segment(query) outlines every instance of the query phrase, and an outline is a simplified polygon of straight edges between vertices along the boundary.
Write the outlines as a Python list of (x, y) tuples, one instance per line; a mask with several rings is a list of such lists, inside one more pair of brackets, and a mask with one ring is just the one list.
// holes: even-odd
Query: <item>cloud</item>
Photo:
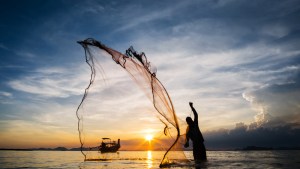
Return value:
[(138, 10), (133, 10), (131, 9), (136, 9), (139, 7), (135, 5), (130, 5), (125, 8), (124, 14), (128, 13), (132, 13), (134, 14), (126, 15), (124, 16), (129, 18), (124, 18), (124, 22), (125, 21), (128, 23), (123, 23), (121, 27), (116, 30), (117, 31), (122, 31), (132, 29), (135, 27), (152, 22), (156, 20), (163, 19), (171, 16), (172, 12), (178, 8), (178, 3), (174, 8), (174, 6), (166, 8), (163, 10), (157, 10), (145, 13), (144, 11), (140, 9)]
[(14, 97), (12, 93), (4, 91), (0, 91), (0, 104), (9, 104), (13, 103), (11, 102)]
[[(87, 1), (82, 3), (84, 3), (84, 5), (80, 4), (82, 5), (74, 5), (80, 9), (78, 11), (82, 13), (90, 13), (97, 14), (101, 13), (105, 11), (105, 7), (103, 5), (99, 4), (99, 1)], [(85, 7), (82, 7), (83, 6)]]
[(18, 50), (15, 48), (9, 48), (5, 45), (4, 44), (0, 44), (0, 48), (7, 51), (11, 52), (15, 55), (16, 55), (28, 58), (35, 58), (36, 56), (35, 54), (26, 50), (22, 51)]
[(7, 97), (12, 97), (12, 94), (8, 92), (6, 92), (0, 91), (0, 96)]
[(290, 80), (285, 81), (287, 83), (272, 84), (268, 84), (261, 87), (248, 92), (243, 92), (243, 98), (250, 102), (252, 106), (257, 113), (255, 116), (256, 122), (260, 125), (268, 121), (273, 118), (273, 116), (278, 118), (282, 118), (286, 120), (286, 122), (300, 122), (299, 118), (289, 118), (294, 117), (299, 115), (299, 104), (298, 100), (300, 100), (300, 86), (299, 70), (293, 68), (293, 70), (297, 70), (291, 75), (295, 75), (290, 77), (285, 77)]
[(257, 146), (278, 148), (281, 147), (299, 147), (300, 137), (300, 128), (299, 123), (295, 124), (291, 123), (287, 123), (277, 126), (269, 127), (266, 122), (265, 126), (257, 126), (256, 123), (254, 128), (253, 124), (247, 125), (243, 123), (237, 123), (235, 128), (230, 130), (226, 129), (221, 129), (213, 131), (206, 132), (204, 133), (205, 143), (208, 149), (228, 149), (243, 148), (249, 146)]
[(267, 25), (262, 28), (262, 33), (267, 35), (272, 36), (276, 38), (281, 38), (289, 34), (290, 33), (289, 28), (284, 25), (276, 24), (272, 24), (274, 25)]
[(29, 58), (33, 58), (38, 57), (36, 55), (30, 52), (22, 51), (15, 52), (17, 51), (14, 52), (17, 54), (17, 55)]
[(12, 88), (16, 90), (32, 94), (43, 97), (60, 97), (65, 98), (74, 95), (78, 95), (82, 94), (82, 89), (84, 85), (84, 79), (86, 79), (82, 73), (80, 76), (80, 71), (77, 75), (74, 71), (78, 71), (78, 69), (73, 70), (72, 68), (68, 69), (60, 67), (50, 67), (48, 68), (41, 68), (16, 80), (12, 80), (7, 83)]
[(9, 48), (2, 44), (0, 44), (0, 48), (4, 50), (9, 50)]

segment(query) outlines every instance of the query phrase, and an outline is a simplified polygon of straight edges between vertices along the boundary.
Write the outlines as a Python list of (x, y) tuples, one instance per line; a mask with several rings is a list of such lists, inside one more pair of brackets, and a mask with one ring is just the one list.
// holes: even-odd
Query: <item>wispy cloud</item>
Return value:
[(35, 58), (36, 56), (36, 55), (30, 52), (22, 51), (20, 52), (15, 52), (17, 55), (29, 58)]
[(5, 50), (9, 50), (8, 47), (4, 46), (6, 45), (0, 44), (0, 48)]
[(12, 94), (8, 92), (6, 92), (0, 91), (0, 96), (8, 97), (12, 97)]
[(43, 68), (39, 69), (34, 72), (23, 77), (19, 79), (10, 81), (7, 84), (16, 90), (25, 92), (37, 95), (43, 97), (60, 97), (64, 98), (73, 95), (80, 95), (82, 90), (84, 81), (83, 79), (88, 79), (83, 77), (78, 76), (71, 71), (64, 68), (53, 67), (51, 68)]
[(12, 93), (4, 91), (0, 91), (0, 104), (11, 104), (12, 102), (13, 97), (14, 97)]

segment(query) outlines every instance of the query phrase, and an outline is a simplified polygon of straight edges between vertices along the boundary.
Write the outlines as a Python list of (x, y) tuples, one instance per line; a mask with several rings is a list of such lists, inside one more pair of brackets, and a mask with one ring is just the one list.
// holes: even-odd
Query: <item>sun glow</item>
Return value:
[(145, 137), (146, 140), (150, 142), (153, 138), (153, 135), (149, 134), (148, 133)]

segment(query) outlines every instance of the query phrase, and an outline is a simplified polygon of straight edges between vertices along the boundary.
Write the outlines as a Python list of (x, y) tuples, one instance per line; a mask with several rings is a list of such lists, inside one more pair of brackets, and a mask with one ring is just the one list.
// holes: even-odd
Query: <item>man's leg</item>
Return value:
[(200, 146), (200, 160), (202, 161), (206, 161), (207, 160), (206, 149), (204, 143), (201, 143)]

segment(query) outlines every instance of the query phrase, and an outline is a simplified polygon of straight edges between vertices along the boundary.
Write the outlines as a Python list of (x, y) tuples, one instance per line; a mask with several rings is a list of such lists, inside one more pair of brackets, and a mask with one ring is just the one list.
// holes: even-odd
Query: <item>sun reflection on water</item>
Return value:
[(152, 162), (153, 164), (152, 157), (152, 152), (151, 151), (147, 151), (147, 162), (146, 160), (148, 167), (149, 168), (147, 169), (152, 168)]

